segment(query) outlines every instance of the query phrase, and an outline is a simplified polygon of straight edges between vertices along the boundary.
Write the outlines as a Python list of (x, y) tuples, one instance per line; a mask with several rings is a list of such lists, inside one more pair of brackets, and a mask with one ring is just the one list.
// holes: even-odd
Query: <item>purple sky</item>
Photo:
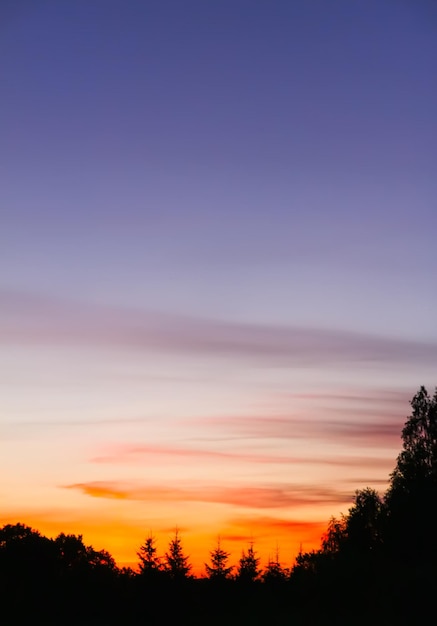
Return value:
[[(142, 479), (135, 446), (180, 460), (190, 486), (180, 486), (175, 502), (197, 492), (190, 471), (190, 456), (212, 459), (204, 481), (219, 479), (221, 455), (253, 460), (279, 458), (262, 464), (262, 474), (239, 474), (229, 498), (218, 483), (211, 491), (232, 504), (249, 479), (245, 501), (265, 477), (273, 498), (286, 476), (280, 460), (295, 453), (288, 428), (307, 443), (312, 459), (324, 459), (336, 433), (343, 438), (346, 457), (364, 460), (356, 476), (382, 481), (399, 444), (395, 435), (408, 413), (408, 400), (419, 385), (435, 386), (437, 355), (437, 260), (435, 238), (437, 223), (437, 9), (434, 2), (366, 1), (121, 0), (3, 1), (0, 8), (0, 356), (1, 421), (7, 449), (2, 472), (9, 473), (24, 453), (29, 462), (3, 491), (10, 499), (4, 515), (23, 508), (30, 487), (46, 504), (60, 498), (66, 508), (96, 492), (87, 485), (123, 483), (126, 494), (164, 493), (164, 509), (170, 498), (165, 484), (172, 476), (157, 463), (156, 486), (126, 486), (126, 481)], [(385, 451), (385, 461), (377, 473), (366, 474), (367, 436)], [(318, 484), (325, 471), (315, 461), (306, 486)], [(120, 457), (107, 472), (91, 459)], [(344, 469), (330, 477), (330, 491), (344, 478)], [(392, 438), (388, 448), (377, 439), (387, 428)], [(210, 450), (190, 450), (196, 441), (209, 441)], [(326, 427), (302, 427), (318, 417)], [(155, 524), (169, 527), (168, 511)], [(82, 486), (82, 494), (59, 487)], [(56, 466), (60, 481), (50, 478)]]

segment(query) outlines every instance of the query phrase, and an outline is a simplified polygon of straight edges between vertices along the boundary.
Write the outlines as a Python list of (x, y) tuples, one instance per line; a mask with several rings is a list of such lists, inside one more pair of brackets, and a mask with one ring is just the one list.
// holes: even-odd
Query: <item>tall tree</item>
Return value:
[(429, 396), (426, 388), (422, 386), (411, 401), (412, 412), (403, 429), (402, 434), (403, 448), (397, 459), (397, 464), (391, 475), (390, 495), (402, 493), (407, 495), (422, 489), (424, 485), (434, 488), (437, 483), (437, 388), (433, 397)]
[(170, 541), (168, 550), (165, 555), (164, 559), (164, 569), (171, 579), (176, 580), (181, 580), (186, 579), (189, 575), (191, 568), (189, 561), (189, 557), (184, 554), (181, 540), (178, 529), (176, 529), (174, 537)]
[(437, 389), (431, 398), (426, 389), (422, 386), (411, 401), (412, 413), (406, 422), (402, 432), (403, 448), (397, 459), (396, 467), (392, 473), (390, 485), (386, 495), (386, 502), (388, 513), (388, 537), (393, 550), (402, 558), (413, 561), (437, 558), (437, 536), (435, 532), (437, 525), (437, 512), (435, 504), (437, 500)]
[(140, 548), (136, 555), (140, 558), (139, 568), (141, 574), (149, 578), (155, 578), (161, 570), (161, 558), (157, 555), (156, 538), (151, 534), (149, 534), (144, 543)]
[(219, 536), (216, 547), (210, 552), (210, 557), (211, 565), (205, 564), (206, 572), (209, 579), (218, 581), (227, 579), (230, 577), (233, 567), (227, 565), (229, 559), (230, 553), (224, 550), (221, 546), (221, 541)]

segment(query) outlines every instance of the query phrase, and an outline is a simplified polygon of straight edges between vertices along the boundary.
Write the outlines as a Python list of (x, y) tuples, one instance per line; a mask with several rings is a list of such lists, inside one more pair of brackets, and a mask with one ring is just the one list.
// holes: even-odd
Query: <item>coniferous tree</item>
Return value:
[(264, 582), (269, 583), (278, 583), (285, 582), (289, 575), (289, 570), (283, 567), (280, 561), (279, 554), (279, 550), (277, 547), (274, 558), (269, 557), (267, 565), (263, 573), (262, 578)]
[(144, 544), (140, 548), (137, 554), (140, 560), (139, 567), (140, 573), (148, 578), (156, 578), (161, 570), (161, 559), (157, 554), (156, 539), (151, 533), (146, 539)]
[(189, 561), (189, 557), (184, 554), (181, 540), (178, 529), (176, 529), (174, 537), (170, 541), (168, 550), (165, 555), (164, 559), (164, 569), (171, 579), (176, 580), (182, 580), (188, 578), (191, 568)]
[(259, 566), (260, 560), (257, 556), (253, 546), (253, 541), (249, 545), (247, 552), (243, 550), (238, 565), (236, 578), (241, 582), (248, 583), (253, 583), (259, 579), (261, 572)]
[(230, 554), (222, 548), (220, 538), (218, 538), (217, 545), (210, 553), (211, 565), (205, 564), (206, 572), (209, 579), (214, 580), (224, 580), (229, 578), (232, 572), (233, 566), (227, 566)]

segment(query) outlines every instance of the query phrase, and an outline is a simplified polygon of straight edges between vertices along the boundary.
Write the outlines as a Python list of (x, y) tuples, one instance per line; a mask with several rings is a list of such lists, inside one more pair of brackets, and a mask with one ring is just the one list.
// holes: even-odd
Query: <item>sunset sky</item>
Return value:
[(433, 1), (352, 0), (1, 0), (0, 21), (0, 524), (23, 522), (52, 537), (63, 531), (83, 534), (85, 543), (110, 550), (119, 565), (135, 565), (137, 548), (152, 531), (163, 554), (177, 525), (195, 571), (200, 573), (219, 534), (234, 563), (252, 539), (264, 565), (279, 545), (281, 561), (290, 566), (301, 544), (304, 550), (316, 547), (331, 515), (347, 512), (355, 489), (370, 486), (383, 491), (401, 445), (400, 433), (409, 411), (409, 401), (422, 383), (432, 391), (437, 383), (437, 113), (437, 7)]

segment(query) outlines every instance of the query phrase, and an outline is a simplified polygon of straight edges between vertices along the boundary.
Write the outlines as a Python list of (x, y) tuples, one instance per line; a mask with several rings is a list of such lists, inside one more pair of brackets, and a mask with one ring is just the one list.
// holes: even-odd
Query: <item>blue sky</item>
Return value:
[[(109, 506), (102, 493), (125, 493), (140, 541), (142, 528), (185, 525), (193, 552), (232, 520), (256, 528), (264, 506), (250, 489), (273, 489), (289, 481), (300, 494), (304, 485), (330, 495), (301, 510), (284, 507), (282, 518), (323, 521), (361, 484), (344, 487), (344, 464), (337, 466), (322, 490), (335, 432), (345, 459), (361, 458), (350, 479), (384, 481), (399, 446), (399, 434), (412, 395), (420, 384), (434, 387), (437, 356), (435, 227), (436, 209), (437, 12), (433, 2), (156, 1), (19, 2), (4, 1), (0, 10), (1, 29), (0, 270), (1, 420), (4, 437), (3, 475), (14, 475), (14, 481), (3, 486), (4, 520), (19, 514), (63, 531), (66, 523), (92, 525), (94, 507), (118, 529), (129, 513)], [(239, 494), (246, 505), (252, 493), (251, 523), (230, 511), (207, 507), (234, 506)], [(106, 537), (119, 558), (127, 562), (135, 550), (124, 538), (111, 545), (115, 527)], [(222, 465), (242, 454), (238, 471), (221, 486)], [(283, 463), (284, 455), (301, 454), (308, 449), (315, 464)], [(178, 476), (186, 480), (172, 500), (165, 485)], [(210, 462), (195, 496), (199, 463), (209, 453)], [(198, 501), (210, 488), (221, 505)], [(151, 461), (152, 478), (137, 461), (141, 454)], [(184, 499), (205, 509), (184, 513)], [(89, 511), (87, 519), (73, 517), (78, 508)], [(300, 541), (281, 538), (292, 551)]]

